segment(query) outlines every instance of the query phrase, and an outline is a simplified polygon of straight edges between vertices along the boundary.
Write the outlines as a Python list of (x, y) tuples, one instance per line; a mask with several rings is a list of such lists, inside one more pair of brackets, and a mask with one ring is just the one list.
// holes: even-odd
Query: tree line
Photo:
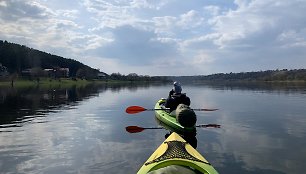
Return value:
[(273, 70), (259, 71), (254, 72), (226, 73), (218, 73), (209, 75), (189, 76), (171, 77), (177, 80), (186, 81), (306, 81), (306, 69), (294, 69), (290, 70), (286, 69), (281, 69), (283, 70), (275, 69), (277, 70)]
[(306, 81), (306, 69), (296, 69), (290, 70), (284, 69), (280, 70), (276, 69), (278, 70), (271, 70), (254, 72), (250, 72), (230, 73), (224, 74), (222, 73), (205, 76), (200, 77), (200, 79), (207, 80), (237, 80), (258, 81), (300, 81), (298, 80)]
[[(5, 73), (7, 73), (12, 77), (22, 76), (27, 69), (31, 69), (31, 76), (37, 77), (44, 76), (48, 73), (50, 76), (50, 72), (46, 72), (47, 69), (56, 71), (62, 68), (69, 68), (69, 73), (68, 77), (74, 78), (76, 77), (80, 78), (93, 79), (101, 78), (106, 80), (137, 81), (163, 81), (166, 79), (162, 77), (151, 77), (147, 75), (139, 75), (135, 73), (131, 73), (127, 75), (125, 75), (118, 73), (113, 73), (110, 75), (97, 69), (92, 68), (77, 61), (72, 59), (64, 58), (60, 56), (54, 55), (34, 49), (28, 47), (24, 45), (21, 45), (0, 40), (0, 76), (4, 76)], [(53, 72), (54, 76), (56, 76), (56, 72)]]
[(61, 56), (54, 55), (34, 49), (26, 47), (26, 46), (13, 43), (8, 43), (10, 42), (0, 40), (0, 63), (7, 68), (7, 70), (10, 74), (14, 73), (21, 74), (23, 70), (28, 69), (36, 69), (37, 72), (39, 68), (40, 69), (52, 69), (65, 68), (69, 68), (69, 77), (76, 77), (78, 72), (79, 74), (81, 70), (87, 77), (95, 77), (100, 70), (94, 69), (75, 60), (61, 57)]
[(165, 76), (153, 76), (143, 75), (139, 75), (135, 73), (131, 73), (127, 75), (122, 74), (118, 72), (119, 73), (113, 73), (108, 77), (111, 79), (126, 81), (169, 81), (169, 78)]
[(135, 73), (132, 73), (125, 75), (118, 73), (113, 73), (109, 75), (97, 69), (92, 68), (77, 61), (72, 59), (65, 58), (47, 53), (21, 45), (0, 40), (0, 75), (4, 76), (6, 71), (12, 76), (17, 76), (21, 75), (23, 70), (27, 69), (31, 69), (33, 74), (38, 77), (44, 74), (43, 69), (52, 69), (69, 68), (69, 77), (76, 77), (90, 79), (102, 77), (107, 80), (136, 81), (167, 81), (171, 80), (190, 81), (306, 81), (306, 69), (297, 69), (289, 70), (285, 69), (279, 70), (272, 70), (252, 72), (228, 73), (218, 73), (209, 75), (187, 76), (157, 76), (139, 75)]

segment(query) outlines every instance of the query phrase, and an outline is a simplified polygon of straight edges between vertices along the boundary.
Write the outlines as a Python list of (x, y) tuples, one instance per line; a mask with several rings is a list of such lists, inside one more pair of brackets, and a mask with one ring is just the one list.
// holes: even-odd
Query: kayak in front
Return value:
[(156, 117), (160, 122), (161, 124), (166, 125), (165, 128), (170, 127), (170, 130), (181, 134), (186, 134), (190, 133), (195, 135), (196, 133), (196, 129), (195, 125), (188, 127), (182, 125), (178, 122), (175, 114), (167, 112), (167, 110), (163, 108), (164, 103), (165, 105), (166, 99), (160, 99), (156, 104), (154, 110), (155, 108), (155, 113)]
[(159, 174), (163, 173), (172, 174), (196, 174), (200, 173), (205, 174), (219, 174), (208, 161), (197, 151), (179, 135), (177, 133), (173, 132), (156, 150), (143, 165), (140, 169), (137, 174)]

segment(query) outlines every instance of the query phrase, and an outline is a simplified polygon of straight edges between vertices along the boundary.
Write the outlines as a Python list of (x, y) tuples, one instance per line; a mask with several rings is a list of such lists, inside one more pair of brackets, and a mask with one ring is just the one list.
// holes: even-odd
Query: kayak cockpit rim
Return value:
[[(158, 164), (149, 169), (148, 173), (165, 167), (173, 165), (177, 165), (185, 167), (190, 169), (194, 171), (198, 171), (205, 174), (208, 173), (208, 174), (211, 173), (209, 170), (205, 170), (213, 167), (209, 164), (205, 163), (200, 163), (203, 165), (207, 165), (205, 169), (203, 167), (201, 167), (193, 162), (190, 162), (186, 160), (178, 159), (172, 159), (165, 161)], [(197, 163), (199, 163), (198, 161)]]

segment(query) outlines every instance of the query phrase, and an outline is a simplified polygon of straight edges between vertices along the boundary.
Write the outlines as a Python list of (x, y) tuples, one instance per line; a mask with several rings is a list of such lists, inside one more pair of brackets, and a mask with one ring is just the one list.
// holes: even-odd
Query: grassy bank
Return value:
[(88, 85), (89, 84), (129, 84), (131, 83), (136, 84), (140, 84), (147, 83), (144, 81), (134, 81), (114, 80), (90, 80), (78, 79), (62, 78), (58, 79), (44, 78), (40, 78), (39, 80), (35, 80), (21, 79), (22, 78), (13, 81), (13, 82), (7, 79), (5, 80), (0, 80), (0, 87), (12, 87), (16, 88), (33, 87), (39, 86), (41, 88), (47, 88), (66, 87), (70, 87), (75, 86), (79, 87)]
[(19, 88), (36, 86), (43, 87), (55, 87), (59, 86), (63, 87), (76, 86), (81, 86), (86, 85), (92, 83), (96, 83), (93, 81), (91, 81), (79, 79), (74, 80), (70, 79), (63, 78), (59, 79), (42, 78), (38, 80), (34, 80), (18, 79), (13, 81), (4, 80), (0, 81), (0, 86), (5, 87), (12, 87)]

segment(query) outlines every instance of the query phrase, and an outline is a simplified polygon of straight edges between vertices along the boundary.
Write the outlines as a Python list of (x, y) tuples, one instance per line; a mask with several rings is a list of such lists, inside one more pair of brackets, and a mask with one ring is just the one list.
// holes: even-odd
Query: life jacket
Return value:
[(190, 98), (186, 96), (186, 95), (185, 93), (179, 94), (175, 94), (175, 92), (173, 96), (172, 94), (172, 96), (175, 102), (176, 106), (176, 107), (180, 104), (184, 104), (188, 106), (190, 106)]

